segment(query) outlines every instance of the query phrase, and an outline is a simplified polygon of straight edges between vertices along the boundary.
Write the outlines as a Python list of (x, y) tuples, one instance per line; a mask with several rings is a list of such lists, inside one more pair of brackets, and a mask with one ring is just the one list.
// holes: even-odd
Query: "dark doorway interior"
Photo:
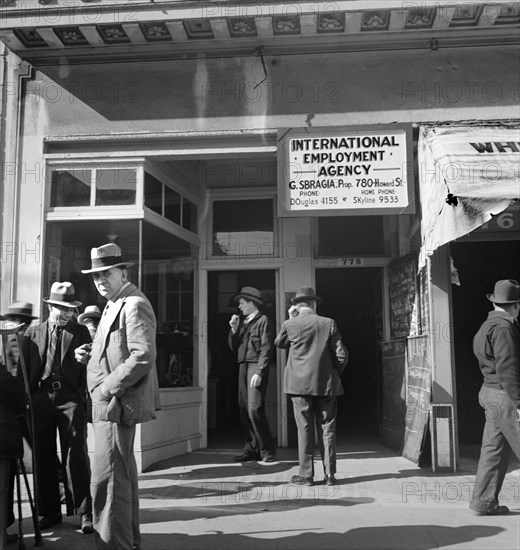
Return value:
[[(239, 313), (234, 298), (243, 286), (253, 286), (261, 291), (264, 299), (264, 306), (263, 310), (273, 323), (273, 330), (275, 330), (276, 314), (275, 272), (271, 270), (251, 270), (246, 271), (217, 271), (208, 273), (208, 343), (210, 359), (208, 378), (208, 448), (241, 449), (244, 442), (239, 420), (237, 379), (238, 375), (238, 367), (235, 354), (228, 348), (229, 321), (232, 314)], [(273, 435), (276, 436), (276, 417), (277, 413), (276, 394), (276, 367), (273, 356), (273, 362), (271, 366), (266, 399), (266, 411)]]
[(452, 284), (455, 354), (459, 443), (471, 445), (480, 443), (484, 424), (484, 414), (478, 403), (478, 395), (482, 382), (482, 375), (472, 349), (473, 337), (493, 306), (486, 297), (486, 293), (492, 293), (495, 282), (501, 279), (513, 279), (520, 280), (520, 249), (518, 241), (451, 243), (451, 252), (455, 268), (457, 269), (460, 285)]
[(380, 279), (381, 270), (377, 268), (361, 268), (357, 269), (320, 269), (316, 271), (316, 293), (323, 299), (317, 313), (335, 319), (344, 342), (349, 351), (349, 362), (342, 375), (342, 380), (345, 393), (338, 401), (338, 412), (337, 435), (338, 441), (352, 436), (375, 437), (378, 431), (378, 417), (380, 386), (380, 370), (378, 354), (378, 324), (381, 318), (381, 302)]

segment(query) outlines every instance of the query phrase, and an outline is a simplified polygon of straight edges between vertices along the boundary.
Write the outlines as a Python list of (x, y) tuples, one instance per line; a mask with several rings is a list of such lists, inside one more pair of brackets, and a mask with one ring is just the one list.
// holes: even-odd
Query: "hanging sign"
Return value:
[(283, 217), (296, 216), (351, 215), (413, 213), (413, 160), (411, 144), (411, 127), (400, 125), (387, 126), (306, 129), (279, 129), (278, 166), (279, 215)]

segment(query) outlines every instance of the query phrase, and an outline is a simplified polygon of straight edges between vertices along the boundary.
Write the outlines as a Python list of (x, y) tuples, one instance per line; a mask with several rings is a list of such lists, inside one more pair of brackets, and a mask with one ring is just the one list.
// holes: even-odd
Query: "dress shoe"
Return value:
[(90, 513), (86, 513), (81, 515), (81, 530), (84, 534), (88, 534), (93, 533), (94, 529), (93, 527), (92, 516)]
[(313, 478), (311, 477), (305, 477), (297, 475), (295, 475), (291, 477), (291, 483), (299, 485), (313, 486)]
[(330, 474), (332, 475), (325, 475), (325, 485), (328, 486), (333, 486), (337, 484), (336, 478), (335, 478), (334, 474)]
[(510, 511), (508, 507), (506, 506), (501, 505), (497, 505), (496, 507), (490, 509), (484, 510), (472, 510), (473, 514), (477, 516), (486, 516), (503, 515), (507, 515)]
[(270, 454), (268, 455), (267, 455), (262, 458), (262, 462), (269, 463), (275, 462), (276, 460), (276, 458), (274, 454)]
[(45, 516), (41, 519), (39, 521), (39, 526), (41, 530), (46, 529), (54, 525), (60, 524), (62, 521), (62, 513), (58, 513), (50, 516)]
[(18, 541), (19, 537), (20, 536), (16, 533), (6, 533), (6, 544), (12, 544)]
[(233, 459), (237, 462), (246, 462), (251, 461), (258, 460), (258, 457), (255, 456), (250, 454), (245, 453), (241, 453), (243, 454), (237, 455)]

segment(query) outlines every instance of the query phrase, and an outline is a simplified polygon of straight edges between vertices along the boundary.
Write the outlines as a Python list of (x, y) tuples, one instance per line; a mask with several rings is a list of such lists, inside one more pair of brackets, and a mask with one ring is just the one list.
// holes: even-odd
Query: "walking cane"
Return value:
[[(34, 528), (35, 546), (43, 546), (42, 538), (38, 520), (38, 512), (37, 499), (38, 491), (36, 473), (36, 459), (34, 435), (34, 416), (27, 372), (24, 357), (22, 351), (22, 334), (21, 332), (25, 325), (23, 323), (17, 324), (10, 321), (0, 321), (0, 333), (2, 338), (4, 361), (7, 366), (7, 353), (8, 335), (15, 333), (19, 349), (19, 363), (21, 368), (28, 405), (29, 425), (29, 432), (31, 436), (31, 450), (33, 470), (33, 483), (34, 501), (31, 495), (29, 486), (22, 458), (20, 461), (20, 466), (25, 482), (29, 500)], [(23, 537), (19, 536), (19, 550), (24, 549)], [(17, 480), (18, 485), (20, 480)]]

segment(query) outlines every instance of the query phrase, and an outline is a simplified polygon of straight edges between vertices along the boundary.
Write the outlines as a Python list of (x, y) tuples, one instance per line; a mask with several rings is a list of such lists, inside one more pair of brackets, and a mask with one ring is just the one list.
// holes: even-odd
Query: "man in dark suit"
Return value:
[(242, 462), (261, 459), (265, 462), (273, 462), (275, 458), (275, 445), (270, 430), (265, 411), (265, 398), (268, 380), (270, 360), (273, 352), (273, 335), (271, 323), (267, 316), (259, 311), (258, 307), (263, 304), (260, 291), (253, 287), (243, 287), (235, 299), (243, 316), (241, 322), (238, 315), (233, 315), (230, 321), (230, 331), (228, 339), (228, 343), (231, 349), (237, 352), (237, 360), (239, 364), (239, 378), (238, 383), (240, 418), (245, 437), (245, 442), (243, 452), (235, 457), (235, 461)]
[(340, 375), (348, 359), (348, 353), (342, 342), (334, 320), (317, 315), (316, 306), (321, 300), (311, 287), (299, 287), (289, 311), (290, 318), (283, 323), (279, 334), (275, 340), (275, 346), (289, 350), (284, 376), (284, 392), (291, 395), (298, 434), (299, 473), (291, 478), (292, 483), (304, 485), (313, 485), (314, 469), (313, 459), (314, 455), (315, 425), (318, 432), (318, 441), (327, 485), (334, 485), (336, 470), (335, 426), (337, 410), (336, 397), (343, 394)]
[(86, 394), (86, 368), (75, 359), (75, 349), (80, 346), (92, 342), (87, 328), (74, 322), (74, 311), (82, 303), (75, 300), (75, 291), (71, 282), (54, 282), (51, 288), (50, 296), (43, 301), (48, 304), (49, 316), (47, 321), (34, 324), (28, 328), (22, 341), (22, 351), (26, 366), (34, 416), (34, 432), (33, 437), (36, 465), (35, 470), (37, 478), (39, 512), (43, 517), (40, 521), (40, 529), (46, 529), (62, 521), (61, 504), (59, 485), (59, 464), (57, 458), (56, 429), (59, 433), (61, 448), (61, 462), (66, 483), (67, 515), (81, 514), (81, 532), (90, 534), (93, 530), (91, 513), (92, 505), (90, 494), (90, 466), (85, 442), (86, 434), (85, 400)]

